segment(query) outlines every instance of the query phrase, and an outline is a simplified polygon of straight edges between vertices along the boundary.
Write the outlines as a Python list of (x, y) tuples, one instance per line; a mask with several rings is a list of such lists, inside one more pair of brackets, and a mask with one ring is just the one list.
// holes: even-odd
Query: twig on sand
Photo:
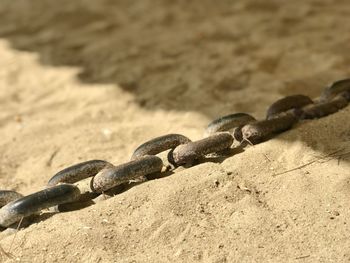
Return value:
[(46, 166), (50, 167), (54, 158), (57, 154), (59, 152), (59, 148), (55, 149), (48, 160), (47, 159)]
[(5, 251), (1, 246), (0, 244), (0, 260), (4, 259), (3, 258), (3, 255), (8, 258), (10, 259), (14, 257), (13, 256), (11, 253)]
[(7, 253), (2, 247), (1, 246), (0, 244), (0, 260), (4, 259), (3, 258), (3, 255), (7, 257), (9, 259), (13, 259), (14, 257), (14, 256), (11, 252), (12, 247), (18, 231), (20, 227), (24, 217), (22, 217), (17, 227), (16, 232), (11, 242), (10, 247)]
[(301, 256), (294, 258), (296, 259), (299, 260), (297, 259), (302, 259), (310, 257), (310, 255), (303, 255), (305, 256)]
[(14, 236), (11, 242), (10, 247), (8, 253), (10, 254), (12, 247), (12, 246), (17, 235), (19, 229), (21, 225), (24, 218), (25, 217), (21, 217), (21, 220), (20, 220), (18, 225)]
[(350, 155), (350, 151), (345, 153), (344, 153), (336, 157), (338, 157), (338, 166), (340, 165), (340, 161), (343, 159), (346, 160), (347, 158), (342, 158), (346, 156), (346, 155)]
[(270, 158), (264, 153), (262, 153), (269, 163), (270, 162), (271, 162)]
[[(307, 163), (291, 169), (286, 171), (274, 174), (273, 176), (276, 176), (284, 174), (297, 170), (301, 169), (314, 163), (321, 160), (334, 155), (338, 153), (344, 149), (339, 149), (322, 157), (319, 157)], [(339, 154), (341, 155), (337, 155), (334, 157), (340, 157), (350, 153), (350, 152), (346, 152), (348, 153)]]

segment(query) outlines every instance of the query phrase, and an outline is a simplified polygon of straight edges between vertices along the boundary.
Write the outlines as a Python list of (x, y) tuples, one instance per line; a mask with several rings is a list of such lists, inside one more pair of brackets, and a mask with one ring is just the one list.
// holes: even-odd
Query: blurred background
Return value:
[(234, 111), (247, 111), (254, 113), (262, 110), (261, 105), (266, 106), (281, 96), (300, 93), (315, 97), (326, 84), (339, 78), (348, 76), (350, 56), (348, 51), (350, 23), (350, 6), (347, 1), (317, 0), (299, 1), (249, 0), (239, 1), (223, 0), (214, 2), (207, 0), (184, 1), (158, 0), (129, 1), (125, 0), (83, 0), (71, 1), (31, 0), (2, 0), (0, 8), (0, 38), (9, 42), (12, 48), (38, 54), (40, 63), (50, 66), (73, 66), (79, 69), (77, 76), (83, 83), (102, 83), (114, 84), (134, 96), (134, 101), (143, 108), (188, 111), (197, 111), (211, 118)]

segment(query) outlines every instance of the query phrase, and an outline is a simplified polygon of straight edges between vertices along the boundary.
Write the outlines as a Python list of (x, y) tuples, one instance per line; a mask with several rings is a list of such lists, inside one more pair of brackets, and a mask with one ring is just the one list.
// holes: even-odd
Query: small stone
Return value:
[(109, 141), (110, 139), (111, 141), (112, 135), (112, 131), (110, 129), (106, 128), (105, 129), (101, 129), (103, 130), (101, 131), (105, 139)]
[(218, 187), (220, 184), (221, 183), (217, 180), (215, 180), (214, 183), (215, 187)]
[(16, 122), (22, 122), (22, 117), (20, 115), (16, 115), (14, 119)]
[(335, 211), (329, 211), (330, 215), (330, 219), (333, 219), (331, 220), (336, 219), (334, 218), (340, 215), (340, 213), (339, 212), (334, 210)]
[(101, 223), (104, 224), (108, 224), (110, 222), (106, 219), (103, 219)]

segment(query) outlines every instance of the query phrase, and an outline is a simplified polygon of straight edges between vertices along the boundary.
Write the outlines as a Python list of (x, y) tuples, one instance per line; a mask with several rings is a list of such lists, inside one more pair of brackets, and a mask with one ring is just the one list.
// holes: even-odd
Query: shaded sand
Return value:
[[(347, 1), (300, 1), (281, 4), (277, 1), (195, 1), (106, 1), (21, 1), (3, 0), (0, 9), (0, 187), (27, 194), (42, 189), (53, 174), (67, 166), (91, 159), (103, 159), (118, 164), (128, 161), (136, 147), (148, 139), (168, 133), (181, 133), (194, 140), (202, 138), (205, 126), (215, 117), (234, 112), (246, 112), (263, 119), (268, 105), (282, 96), (299, 93), (316, 97), (328, 82), (349, 76), (350, 6)], [(11, 249), (14, 259), (9, 259), (0, 251), (0, 261), (43, 262), (342, 262), (350, 260), (350, 202), (350, 153), (350, 135), (349, 106), (334, 115), (318, 120), (302, 122), (295, 129), (219, 162), (204, 163), (188, 169), (177, 169), (173, 175), (137, 185), (115, 197), (80, 210), (50, 216), (18, 232)], [(0, 233), (0, 246), (7, 252), (15, 236), (5, 231)], [(303, 168), (285, 172), (311, 162)]]

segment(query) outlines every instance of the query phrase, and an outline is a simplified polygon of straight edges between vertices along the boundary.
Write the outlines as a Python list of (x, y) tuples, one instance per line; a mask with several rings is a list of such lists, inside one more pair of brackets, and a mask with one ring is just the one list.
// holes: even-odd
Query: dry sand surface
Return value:
[[(71, 0), (1, 0), (0, 9), (0, 189), (11, 189), (27, 194), (42, 189), (53, 174), (69, 165), (92, 159), (102, 159), (118, 164), (128, 161), (134, 149), (148, 139), (168, 133), (181, 133), (194, 140), (202, 138), (205, 125), (214, 118), (233, 112), (246, 112), (263, 119), (268, 105), (283, 96), (300, 93), (316, 98), (328, 82), (350, 76), (350, 1), (316, 0), (312, 1), (204, 0), (187, 1)], [(294, 129), (219, 162), (206, 162), (188, 169), (178, 169), (170, 176), (139, 184), (112, 198), (79, 210), (44, 217), (14, 235), (6, 231), (0, 233), (0, 245), (6, 252), (11, 248), (12, 259), (0, 252), (0, 262), (313, 262), (344, 262), (350, 260), (350, 155), (339, 155), (350, 151), (350, 106), (333, 115), (301, 123)], [(319, 160), (303, 168), (276, 175), (314, 160)]]

